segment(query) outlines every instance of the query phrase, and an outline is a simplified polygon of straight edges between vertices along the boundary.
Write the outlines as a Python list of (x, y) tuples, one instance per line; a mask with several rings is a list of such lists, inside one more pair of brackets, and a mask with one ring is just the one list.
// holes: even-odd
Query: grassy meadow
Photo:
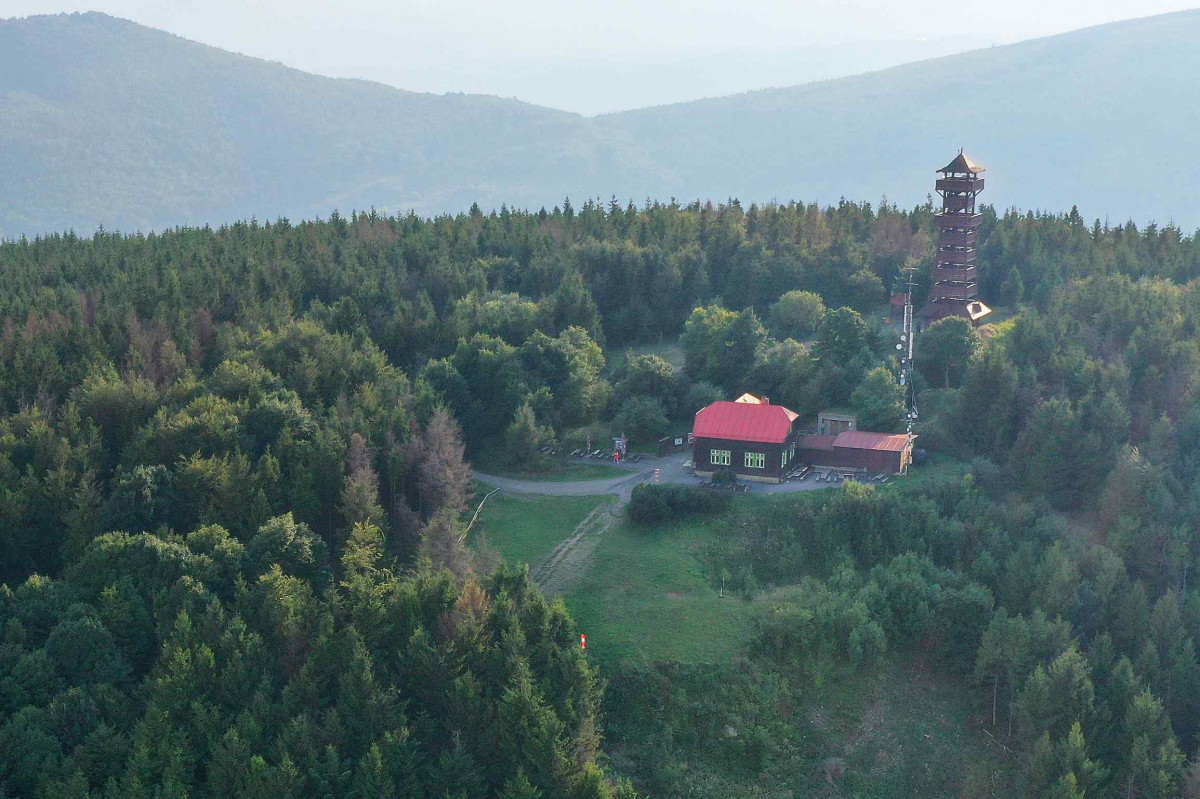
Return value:
[[(487, 500), (471, 533), (472, 542), (492, 547), (507, 563), (535, 565), (561, 541), (569, 537), (578, 525), (598, 506), (616, 499), (611, 495), (558, 497), (554, 496), (510, 494), (500, 491)], [(481, 500), (489, 489), (485, 486), (476, 493)]]
[[(787, 593), (785, 588), (760, 593), (750, 600), (730, 591), (722, 598), (702, 566), (701, 550), (719, 534), (724, 516), (651, 528), (640, 527), (623, 518), (601, 533), (580, 575), (562, 595), (572, 615), (588, 638), (590, 659), (613, 685), (610, 697), (629, 690), (621, 687), (657, 674), (675, 701), (727, 719), (731, 736), (770, 735), (773, 753), (749, 771), (743, 768), (751, 738), (702, 745), (684, 743), (683, 720), (665, 721), (668, 712), (637, 692), (625, 693), (608, 712), (608, 751), (615, 767), (651, 795), (682, 790), (697, 797), (791, 797), (824, 796), (953, 798), (1014, 795), (1015, 764), (980, 730), (989, 706), (986, 692), (947, 672), (923, 652), (893, 651), (878, 667), (835, 674), (818, 685), (746, 655), (755, 616)], [(479, 534), (509, 562), (537, 563), (608, 497), (513, 496), (501, 493), (489, 500), (478, 526)], [(735, 498), (736, 504), (821, 501), (818, 494), (753, 496)], [(667, 754), (647, 750), (639, 741), (673, 739), (669, 771), (654, 765)], [(836, 757), (846, 769), (832, 788), (826, 783), (822, 763)], [(931, 474), (961, 471), (962, 464), (939, 462), (928, 467)], [(880, 490), (905, 491), (909, 481), (899, 481)]]
[(595, 549), (591, 565), (574, 590), (566, 594), (567, 604), (580, 629), (588, 634), (590, 655), (603, 666), (671, 660), (682, 662), (726, 662), (741, 647), (749, 630), (750, 604), (727, 593), (723, 600), (705, 578), (697, 550), (714, 535), (710, 524), (683, 524), (648, 531), (623, 520), (605, 532)]

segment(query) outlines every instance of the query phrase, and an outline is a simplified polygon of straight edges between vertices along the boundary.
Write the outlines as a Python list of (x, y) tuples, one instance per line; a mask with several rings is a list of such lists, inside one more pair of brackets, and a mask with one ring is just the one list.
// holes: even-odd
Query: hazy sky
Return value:
[[(1056, 33), (1100, 23), (1194, 7), (1197, 2), (1105, 0), (962, 0), (952, 5), (931, 0), (703, 0), (606, 0), (600, 3), (481, 0), (0, 0), (0, 16), (98, 10), (223, 48), (338, 77), (364, 77), (415, 90), (440, 92), (455, 90), (501, 94), (586, 113), (830, 77), (969, 48)], [(722, 54), (732, 57), (723, 70)], [(657, 75), (659, 65), (673, 67)]]

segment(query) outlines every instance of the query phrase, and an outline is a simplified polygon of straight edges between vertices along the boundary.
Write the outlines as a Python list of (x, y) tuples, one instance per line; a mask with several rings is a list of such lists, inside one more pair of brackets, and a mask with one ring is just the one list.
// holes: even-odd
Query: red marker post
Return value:
[(581, 649), (586, 650), (587, 643), (586, 640), (586, 634), (580, 634), (581, 645)]

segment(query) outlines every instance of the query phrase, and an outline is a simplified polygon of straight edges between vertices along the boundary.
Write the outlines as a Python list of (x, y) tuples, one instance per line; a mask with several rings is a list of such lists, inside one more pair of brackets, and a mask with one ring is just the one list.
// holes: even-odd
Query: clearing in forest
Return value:
[(746, 641), (752, 605), (729, 595), (720, 599), (704, 576), (697, 552), (713, 535), (705, 523), (673, 525), (649, 531), (622, 519), (597, 540), (587, 572), (564, 595), (573, 617), (589, 638), (589, 652), (598, 662), (613, 665), (661, 660), (688, 662), (721, 662), (726, 660)]
[[(583, 521), (600, 506), (611, 502), (616, 498), (610, 495), (583, 496), (520, 495), (501, 491), (488, 499), (471, 534), (472, 542), (484, 541), (496, 550), (505, 561), (512, 564), (530, 564), (531, 570), (565, 540), (569, 539)], [(480, 499), (491, 488), (477, 492)]]

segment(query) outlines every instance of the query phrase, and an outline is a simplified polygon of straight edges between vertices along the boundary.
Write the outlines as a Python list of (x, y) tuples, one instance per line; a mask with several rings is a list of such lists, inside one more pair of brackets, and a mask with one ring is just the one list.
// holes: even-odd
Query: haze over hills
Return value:
[[(733, 46), (716, 49), (661, 50), (653, 47), (616, 55), (583, 52), (566, 55), (527, 54), (517, 51), (503, 54), (462, 52), (427, 53), (418, 61), (411, 53), (403, 63), (376, 64), (370, 79), (431, 92), (459, 91), (516, 98), (539, 105), (590, 115), (724, 96), (756, 89), (786, 86), (864, 73), (907, 63), (1017, 41), (1018, 37), (983, 36), (967, 34), (918, 39), (865, 38), (834, 41), (801, 41), (785, 46)], [(361, 77), (354, 66), (336, 62), (337, 53), (326, 53), (310, 71), (330, 76)]]
[(1200, 12), (1181, 12), (931, 60), (837, 80), (589, 118), (492, 96), (419, 94), (363, 81), (323, 78), (272, 63), (233, 54), (97, 13), (0, 21), (0, 236), (76, 228), (145, 229), (287, 215), (294, 218), (372, 207), (428, 213), (510, 205), (535, 207), (585, 197), (775, 200), (889, 199), (907, 206), (922, 201), (932, 188), (932, 171), (961, 146), (989, 167), (988, 202), (1063, 211), (1077, 204), (1084, 216), (1200, 225), (1200, 153), (1191, 145), (1200, 121)]
[(667, 190), (685, 198), (696, 194), (761, 198), (877, 199), (883, 195), (904, 205), (920, 201), (932, 187), (932, 172), (961, 146), (989, 168), (987, 202), (1060, 211), (1075, 205), (1089, 218), (1173, 221), (1189, 229), (1200, 225), (1196, 186), (1200, 178), (1200, 153), (1194, 145), (1200, 113), (1200, 10), (1100, 26), (1057, 36), (915, 63), (856, 77), (622, 114), (600, 120), (612, 131), (640, 142), (652, 163), (672, 177)]

